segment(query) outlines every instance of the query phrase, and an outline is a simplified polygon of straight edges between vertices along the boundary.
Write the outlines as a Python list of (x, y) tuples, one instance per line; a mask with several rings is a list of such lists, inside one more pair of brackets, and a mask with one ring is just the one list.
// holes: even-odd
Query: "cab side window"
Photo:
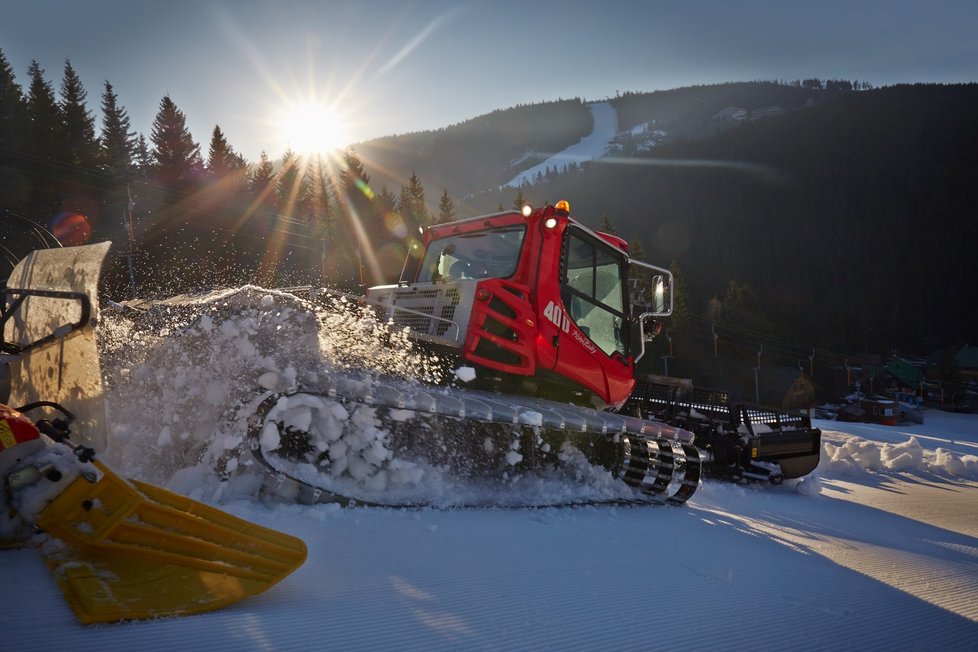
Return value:
[(566, 267), (562, 275), (562, 298), (568, 313), (575, 323), (605, 354), (610, 355), (616, 352), (627, 356), (627, 343), (624, 329), (625, 307), (622, 257), (614, 255), (609, 245), (605, 245), (584, 233), (571, 230), (568, 234), (565, 244), (566, 250)]

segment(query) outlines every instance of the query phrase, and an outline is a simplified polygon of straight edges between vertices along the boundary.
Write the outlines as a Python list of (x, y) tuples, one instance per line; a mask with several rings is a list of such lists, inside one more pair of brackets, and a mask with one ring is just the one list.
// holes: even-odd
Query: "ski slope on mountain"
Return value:
[(503, 186), (515, 187), (531, 183), (538, 174), (546, 174), (548, 170), (556, 172), (568, 167), (598, 158), (604, 155), (618, 131), (618, 119), (616, 110), (609, 102), (598, 102), (588, 105), (593, 117), (594, 125), (591, 133), (581, 139), (576, 143), (557, 153), (553, 154), (542, 162), (520, 173)]
[[(4, 649), (17, 650), (260, 650), (434, 650), (753, 649), (759, 646), (793, 649), (973, 649), (978, 627), (978, 416), (926, 411), (924, 425), (890, 427), (823, 421), (823, 462), (810, 478), (781, 486), (745, 486), (706, 481), (685, 507), (623, 507), (439, 509), (340, 508), (335, 505), (300, 505), (260, 494), (260, 474), (241, 456), (235, 481), (219, 481), (214, 469), (216, 451), (230, 451), (242, 435), (234, 432), (233, 406), (305, 375), (334, 373), (340, 362), (366, 361), (414, 375), (427, 373), (418, 359), (384, 358), (365, 322), (346, 319), (313, 328), (280, 293), (259, 293), (247, 311), (224, 311), (234, 292), (201, 307), (199, 315), (160, 324), (155, 334), (136, 332), (107, 316), (102, 326), (111, 343), (104, 352), (111, 446), (104, 456), (118, 471), (165, 485), (252, 521), (303, 538), (310, 554), (301, 569), (267, 592), (223, 610), (197, 616), (86, 627), (78, 625), (35, 548), (0, 551), (0, 592), (9, 598), (0, 612)], [(542, 481), (525, 489), (546, 499), (553, 487)]]

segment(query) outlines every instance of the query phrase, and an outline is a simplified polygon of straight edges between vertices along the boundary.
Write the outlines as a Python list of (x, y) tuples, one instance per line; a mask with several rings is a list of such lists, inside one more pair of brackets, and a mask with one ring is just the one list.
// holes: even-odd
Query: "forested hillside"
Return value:
[[(978, 85), (869, 87), (865, 83), (843, 81), (749, 82), (641, 93), (627, 92), (608, 100), (617, 110), (620, 133), (611, 156), (547, 175), (534, 185), (500, 188), (511, 177), (581, 139), (593, 126), (587, 103), (577, 98), (500, 110), (436, 131), (391, 136), (361, 144), (335, 158), (305, 160), (288, 151), (279, 160), (246, 161), (215, 125), (205, 146), (186, 129), (186, 117), (168, 96), (162, 99), (150, 135), (136, 134), (110, 82), (104, 84), (97, 114), (69, 61), (57, 90), (36, 61), (21, 82), (0, 53), (0, 253), (8, 266), (28, 249), (47, 245), (46, 229), (68, 244), (110, 239), (116, 244), (104, 292), (115, 300), (132, 294), (127, 257), (131, 253), (138, 295), (165, 294), (207, 285), (324, 283), (350, 288), (395, 279), (419, 225), (508, 208), (524, 200), (534, 204), (569, 199), (574, 216), (595, 228), (604, 225), (634, 242), (635, 255), (674, 269), (682, 285), (678, 312), (652, 361), (685, 347), (696, 354), (675, 355), (674, 366), (716, 348), (716, 328), (737, 329), (725, 342), (739, 348), (738, 357), (801, 367), (815, 348), (848, 353), (902, 351), (922, 352), (973, 342), (978, 313)], [(635, 140), (652, 129), (655, 142)]]

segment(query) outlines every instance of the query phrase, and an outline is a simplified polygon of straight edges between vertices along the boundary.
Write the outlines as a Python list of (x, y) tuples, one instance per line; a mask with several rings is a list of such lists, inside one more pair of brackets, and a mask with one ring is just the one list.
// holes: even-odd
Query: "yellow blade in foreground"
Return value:
[(306, 546), (300, 539), (250, 523), (204, 504), (153, 485), (122, 479), (96, 460), (102, 476), (95, 484), (80, 477), (39, 514), (36, 525), (69, 545), (46, 555), (46, 561), (80, 621), (86, 624), (133, 619), (185, 615), (217, 609), (266, 590), (297, 569), (306, 559)]

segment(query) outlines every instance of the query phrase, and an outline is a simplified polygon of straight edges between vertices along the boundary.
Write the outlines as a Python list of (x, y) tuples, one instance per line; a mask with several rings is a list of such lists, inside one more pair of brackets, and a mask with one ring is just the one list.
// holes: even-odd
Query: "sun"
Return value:
[(288, 107), (280, 113), (276, 121), (280, 138), (284, 145), (300, 155), (328, 154), (347, 145), (348, 137), (343, 118), (335, 106), (321, 102), (302, 102)]

